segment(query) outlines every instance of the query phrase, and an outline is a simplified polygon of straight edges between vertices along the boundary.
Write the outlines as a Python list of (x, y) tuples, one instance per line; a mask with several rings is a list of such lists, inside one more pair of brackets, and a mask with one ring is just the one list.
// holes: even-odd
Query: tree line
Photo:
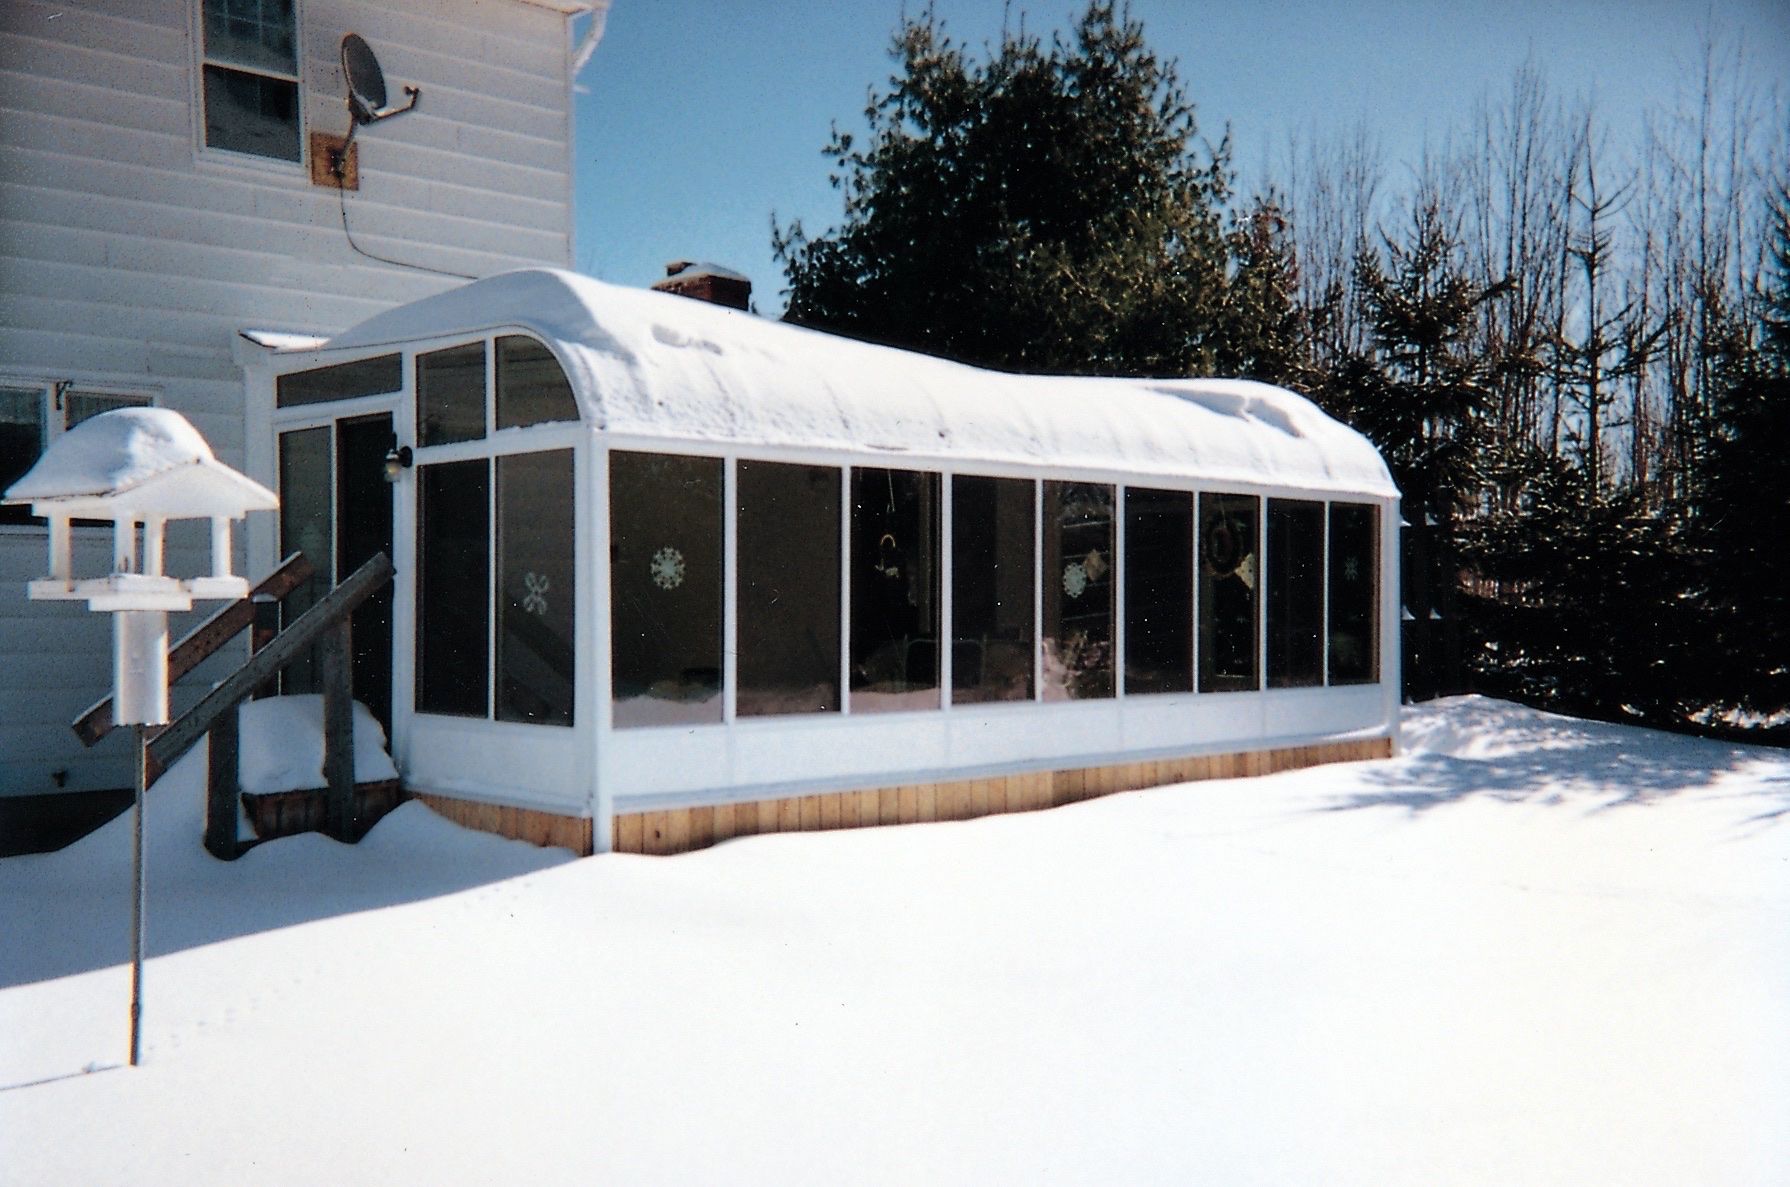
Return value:
[(843, 221), (823, 234), (773, 224), (773, 244), (787, 274), (787, 320), (1002, 369), (1085, 374), (1249, 376), (1301, 391), (1377, 443), (1403, 491), (1404, 683), (1414, 698), (1472, 688), (1571, 711), (1680, 727), (1768, 723), (1790, 707), (1790, 109), (1710, 41), (1682, 100), (1648, 113), (1640, 143), (1615, 145), (1592, 101), (1555, 94), (1541, 70), (1526, 65), (1439, 148), (1395, 172), (1368, 129), (1298, 144), (1245, 197), (1238, 192), (1227, 137), (1205, 138), (1174, 62), (1158, 56), (1124, 8), (1093, 0), (1068, 31), (1046, 38), (1011, 29), (979, 56), (953, 41), (931, 10), (902, 24), (893, 43), (897, 70), (867, 106), (863, 134), (836, 131), (825, 150), (844, 199)]

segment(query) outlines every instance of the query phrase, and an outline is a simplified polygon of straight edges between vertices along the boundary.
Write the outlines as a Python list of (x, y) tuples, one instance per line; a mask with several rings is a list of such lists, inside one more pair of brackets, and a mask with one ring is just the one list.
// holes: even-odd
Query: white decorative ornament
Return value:
[(550, 587), (550, 580), (548, 576), (530, 571), (524, 574), (524, 585), (527, 591), (522, 603), (522, 608), (527, 612), (544, 617), (548, 609), (546, 593)]
[(652, 579), (655, 585), (666, 591), (674, 590), (682, 584), (685, 578), (686, 564), (682, 553), (674, 547), (668, 546), (661, 548), (654, 553), (650, 566)]
[(1074, 562), (1065, 567), (1062, 578), (1062, 585), (1065, 592), (1071, 599), (1079, 598), (1086, 590), (1088, 583), (1088, 574), (1083, 562)]

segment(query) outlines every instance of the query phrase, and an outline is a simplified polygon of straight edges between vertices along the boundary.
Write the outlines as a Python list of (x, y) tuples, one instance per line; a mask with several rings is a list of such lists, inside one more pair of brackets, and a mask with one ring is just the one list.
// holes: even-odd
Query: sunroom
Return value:
[(1052, 804), (1126, 786), (1387, 752), (1396, 739), (1396, 488), (1367, 441), (1292, 393), (1249, 382), (1015, 377), (803, 330), (676, 296), (618, 288), (560, 271), (532, 270), (498, 276), (382, 314), (325, 343), (286, 343), (250, 358), (252, 469), (281, 488), (280, 520), (251, 540), (258, 569), (302, 549), (318, 568), (318, 591), (382, 547), (398, 569), (389, 604), (355, 621), (356, 692), (388, 723), (396, 763), (410, 792), (466, 822), (588, 850), (674, 851), (744, 832), (941, 818)]

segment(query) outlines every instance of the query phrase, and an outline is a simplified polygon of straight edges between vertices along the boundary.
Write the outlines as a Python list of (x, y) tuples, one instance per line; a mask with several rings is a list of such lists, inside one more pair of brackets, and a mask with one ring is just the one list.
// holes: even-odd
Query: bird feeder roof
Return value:
[(111, 519), (239, 518), (249, 511), (275, 509), (279, 501), (271, 490), (215, 459), (209, 444), (183, 416), (161, 408), (125, 408), (92, 417), (56, 439), (28, 472), (4, 492), (6, 504), (30, 504), (39, 515)]

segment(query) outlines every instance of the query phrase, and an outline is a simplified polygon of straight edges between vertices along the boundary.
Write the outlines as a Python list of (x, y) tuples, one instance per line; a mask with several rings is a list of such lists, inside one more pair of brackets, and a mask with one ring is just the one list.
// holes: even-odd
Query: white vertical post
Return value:
[(146, 576), (163, 576), (165, 517), (149, 516), (144, 519), (143, 530), (143, 548), (142, 571)]
[(72, 537), (70, 521), (66, 516), (53, 515), (48, 518), (50, 578), (66, 582), (72, 578)]
[(136, 569), (136, 523), (126, 516), (114, 521), (114, 553), (113, 572), (117, 574), (135, 573)]
[(1125, 649), (1128, 644), (1125, 619), (1127, 608), (1123, 569), (1128, 565), (1126, 531), (1126, 509), (1130, 487), (1115, 483), (1113, 503), (1111, 578), (1109, 585), (1109, 604), (1112, 617), (1113, 663), (1113, 694), (1116, 700), (1125, 697)]
[(955, 641), (954, 608), (954, 532), (953, 501), (954, 473), (948, 469), (939, 474), (939, 536), (937, 551), (939, 571), (938, 640), (939, 651), (937, 668), (940, 685), (940, 707), (947, 710), (951, 707), (951, 695), (954, 684), (954, 645)]
[(225, 517), (214, 517), (210, 521), (211, 531), (212, 573), (214, 577), (226, 578), (232, 575), (231, 539), (231, 520)]

